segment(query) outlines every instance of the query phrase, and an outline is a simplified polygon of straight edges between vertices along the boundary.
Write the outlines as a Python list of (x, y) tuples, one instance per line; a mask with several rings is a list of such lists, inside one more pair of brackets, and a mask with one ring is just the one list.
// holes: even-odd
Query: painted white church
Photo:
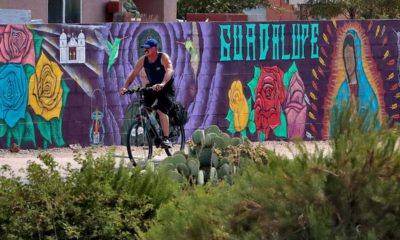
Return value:
[(82, 29), (77, 38), (72, 34), (72, 35), (69, 41), (68, 40), (67, 34), (65, 34), (63, 29), (62, 35), (61, 33), (59, 40), (60, 40), (60, 47), (59, 45), (60, 53), (60, 63), (62, 64), (77, 63), (85, 63), (86, 58), (85, 49), (86, 40), (85, 42), (85, 36), (82, 31)]

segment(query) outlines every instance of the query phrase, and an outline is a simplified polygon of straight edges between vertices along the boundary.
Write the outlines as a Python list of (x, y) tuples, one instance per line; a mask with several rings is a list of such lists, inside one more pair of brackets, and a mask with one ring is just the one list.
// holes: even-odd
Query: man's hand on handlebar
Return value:
[(161, 84), (156, 84), (152, 86), (153, 91), (159, 91), (163, 89), (164, 85), (163, 83), (159, 83)]
[(119, 89), (120, 96), (121, 95), (125, 95), (125, 93), (129, 90), (127, 88), (123, 87)]

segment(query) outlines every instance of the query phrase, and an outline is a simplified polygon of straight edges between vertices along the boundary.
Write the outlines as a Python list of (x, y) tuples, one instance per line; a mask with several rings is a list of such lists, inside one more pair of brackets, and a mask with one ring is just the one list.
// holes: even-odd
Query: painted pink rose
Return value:
[(291, 78), (287, 94), (285, 106), (284, 111), (286, 115), (287, 119), (288, 129), (288, 138), (290, 139), (296, 137), (304, 137), (306, 115), (307, 113), (307, 107), (304, 98), (305, 93), (305, 89), (303, 81), (297, 71)]
[(257, 130), (258, 130), (266, 134), (268, 139), (269, 132), (274, 129), (280, 125), (280, 116), (281, 106), (284, 102), (286, 95), (286, 90), (283, 84), (283, 72), (277, 65), (272, 67), (263, 67), (259, 78), (255, 93), (256, 94), (256, 98), (254, 106), (255, 112), (255, 122)]
[(8, 25), (5, 27), (0, 27), (0, 63), (22, 63), (23, 65), (28, 64), (35, 66), (35, 54), (34, 43), (32, 34), (29, 30), (26, 25)]

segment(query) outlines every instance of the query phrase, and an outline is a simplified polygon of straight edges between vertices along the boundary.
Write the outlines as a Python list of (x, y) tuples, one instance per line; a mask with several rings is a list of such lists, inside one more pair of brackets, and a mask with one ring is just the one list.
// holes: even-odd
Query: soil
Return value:
[[(72, 145), (66, 148), (55, 148), (44, 150), (21, 149), (16, 153), (10, 151), (5, 149), (0, 149), (0, 166), (8, 164), (16, 176), (25, 176), (24, 172), (30, 161), (38, 163), (41, 163), (38, 156), (43, 153), (48, 153), (52, 155), (61, 168), (65, 167), (69, 162), (72, 167), (79, 167), (79, 164), (74, 159), (77, 153), (84, 154), (89, 151), (92, 151), (95, 157), (103, 155), (112, 150), (115, 150), (115, 155), (118, 165), (121, 160), (128, 164), (129, 164), (129, 160), (127, 157), (126, 146), (95, 146), (82, 148), (78, 145)], [(295, 144), (291, 142), (279, 141), (266, 141), (268, 142), (256, 143), (254, 144), (261, 144), (280, 155), (287, 156), (288, 158), (292, 158), (299, 152), (295, 148)], [(329, 154), (330, 150), (329, 143), (322, 141), (315, 141), (311, 142), (303, 142), (307, 152), (313, 153), (318, 149), (324, 152), (324, 154)], [(165, 153), (160, 149), (155, 149), (153, 155), (156, 160), (161, 160), (166, 157)], [(0, 171), (0, 175), (7, 175)]]

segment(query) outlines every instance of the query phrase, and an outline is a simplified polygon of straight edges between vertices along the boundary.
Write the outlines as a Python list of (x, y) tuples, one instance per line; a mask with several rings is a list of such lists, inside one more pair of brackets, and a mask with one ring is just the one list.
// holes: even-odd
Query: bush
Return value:
[(210, 185), (205, 188), (196, 188), (162, 206), (157, 213), (157, 217), (151, 228), (144, 236), (148, 239), (161, 239), (167, 235), (170, 239), (400, 239), (400, 174), (399, 130), (397, 126), (390, 128), (384, 123), (377, 129), (376, 118), (367, 112), (359, 114), (355, 105), (351, 105), (336, 116), (334, 137), (331, 141), (332, 153), (327, 155), (320, 151), (308, 154), (300, 142), (297, 146), (301, 153), (291, 160), (279, 156), (269, 157), (267, 166), (249, 162), (242, 176), (237, 176), (234, 185)]
[[(74, 169), (69, 166), (64, 170), (66, 174), (62, 174), (56, 162), (50, 154), (43, 154), (39, 156), (43, 164), (30, 163), (26, 173), (27, 180), (23, 181), (16, 177), (0, 177), (0, 239), (124, 239), (138, 239), (138, 232), (147, 230), (149, 223), (162, 203), (170, 200), (179, 187), (162, 172), (156, 173), (148, 171), (144, 172), (142, 168), (130, 169), (122, 165), (115, 167), (114, 153), (111, 152), (96, 159), (89, 152), (86, 156), (76, 155), (75, 160), (82, 165), (80, 169)], [(13, 174), (7, 167), (3, 167), (3, 173), (9, 175)]]

